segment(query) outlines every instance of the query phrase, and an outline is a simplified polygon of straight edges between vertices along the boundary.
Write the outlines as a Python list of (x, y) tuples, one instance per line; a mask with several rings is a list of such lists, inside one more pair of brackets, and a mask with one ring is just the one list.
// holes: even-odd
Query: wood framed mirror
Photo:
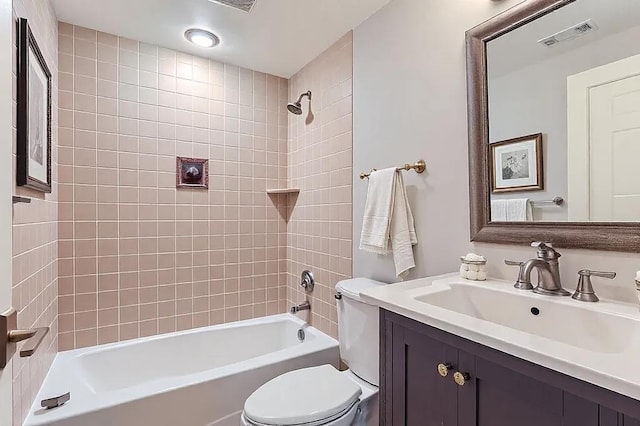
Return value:
[[(624, 0), (614, 7), (600, 0), (528, 0), (466, 32), (468, 101), (471, 241), (504, 244), (528, 244), (534, 241), (549, 241), (560, 247), (629, 252), (640, 252), (640, 111), (640, 48), (634, 36), (640, 36), (640, 3)], [(595, 119), (587, 114), (611, 109), (620, 112), (619, 116), (611, 117), (601, 114)], [(542, 134), (539, 152), (532, 141)], [(496, 191), (496, 173), (500, 175), (501, 191)], [(621, 130), (615, 127), (623, 118), (625, 128)]]

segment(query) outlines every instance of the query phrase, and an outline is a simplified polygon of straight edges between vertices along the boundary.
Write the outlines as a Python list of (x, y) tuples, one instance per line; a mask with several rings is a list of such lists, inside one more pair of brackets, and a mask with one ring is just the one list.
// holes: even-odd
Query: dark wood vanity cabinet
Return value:
[(640, 426), (640, 401), (618, 394), (434, 328), (381, 309), (380, 390), (380, 425), (389, 426)]

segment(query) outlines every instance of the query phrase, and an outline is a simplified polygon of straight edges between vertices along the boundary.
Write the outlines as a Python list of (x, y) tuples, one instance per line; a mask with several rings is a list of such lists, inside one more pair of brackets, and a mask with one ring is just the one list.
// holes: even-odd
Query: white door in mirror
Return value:
[(640, 207), (640, 181), (637, 177), (637, 160), (640, 154), (640, 55), (636, 55), (571, 76), (567, 78), (568, 125), (568, 220), (574, 222), (592, 221), (603, 222), (638, 222)]
[(640, 176), (638, 176), (640, 153), (640, 76), (633, 76), (625, 79), (593, 88), (590, 97), (590, 150), (591, 154), (590, 215), (592, 221), (614, 222), (627, 221), (637, 221), (640, 210)]

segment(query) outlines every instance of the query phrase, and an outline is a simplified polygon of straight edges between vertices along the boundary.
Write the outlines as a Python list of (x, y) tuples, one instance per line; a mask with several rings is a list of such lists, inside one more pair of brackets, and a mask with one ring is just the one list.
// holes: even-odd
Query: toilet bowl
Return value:
[(341, 358), (349, 366), (348, 370), (340, 371), (330, 365), (325, 365), (292, 371), (275, 378), (261, 386), (246, 400), (241, 420), (242, 426), (378, 426), (379, 422), (378, 408), (379, 326), (379, 317), (378, 308), (364, 302), (360, 297), (360, 292), (367, 288), (385, 284), (365, 278), (356, 278), (339, 282), (336, 286), (339, 343)]
[(241, 421), (242, 426), (346, 426), (350, 425), (371, 426), (378, 426), (378, 388), (358, 377), (351, 370), (339, 371), (330, 365), (297, 370), (284, 374), (268, 382), (257, 390), (247, 399)]

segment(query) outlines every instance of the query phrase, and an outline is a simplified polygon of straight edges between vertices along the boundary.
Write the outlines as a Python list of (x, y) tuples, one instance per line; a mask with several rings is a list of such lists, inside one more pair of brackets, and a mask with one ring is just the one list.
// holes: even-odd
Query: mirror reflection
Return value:
[(640, 41), (640, 2), (636, 0), (616, 0), (613, 8), (607, 0), (578, 0), (487, 43), (487, 68), (489, 115), (491, 217), (493, 222), (529, 221), (558, 222), (640, 222), (640, 177), (638, 165), (640, 161), (640, 43), (628, 40)]

